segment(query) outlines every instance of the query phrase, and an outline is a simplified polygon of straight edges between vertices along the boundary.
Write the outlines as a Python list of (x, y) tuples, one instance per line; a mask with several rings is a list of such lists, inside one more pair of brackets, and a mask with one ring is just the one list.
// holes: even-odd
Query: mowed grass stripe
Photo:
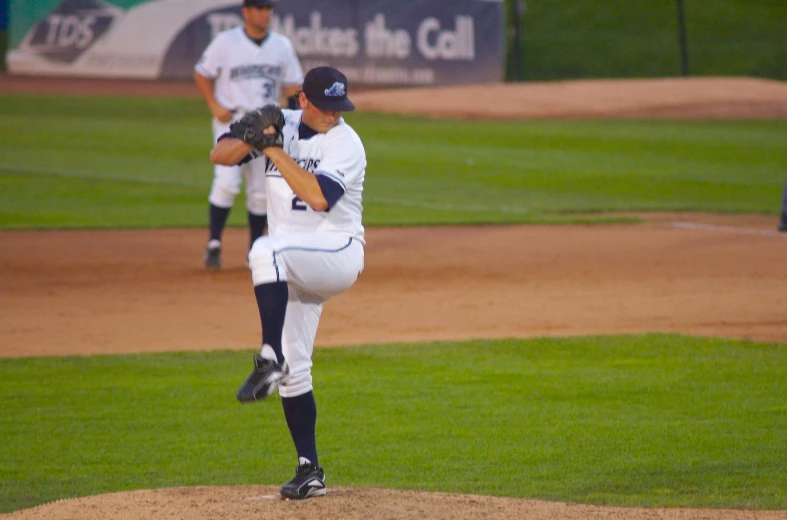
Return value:
[[(28, 167), (0, 163), (0, 172), (4, 171), (18, 174), (63, 177), (71, 177), (79, 179), (116, 182), (120, 183), (164, 185), (204, 188), (205, 182), (196, 182), (179, 179), (163, 179), (137, 178), (92, 171), (70, 170)], [(364, 201), (368, 204), (376, 204), (431, 209), (446, 211), (461, 211), (495, 213), (528, 213), (528, 208), (507, 207), (503, 206), (497, 207), (486, 207), (475, 205), (465, 205), (457, 206), (449, 204), (442, 204), (382, 198), (369, 199)]]
[[(787, 163), (787, 122), (781, 121), (446, 121), (358, 112), (346, 116), (365, 141), (368, 163), (365, 191), (365, 224), (372, 225), (554, 223), (582, 221), (578, 214), (630, 211), (701, 211), (776, 214), (784, 181), (783, 165)], [(2, 95), (0, 129), (6, 139), (0, 153), (4, 188), (0, 194), (0, 228), (74, 227), (138, 227), (205, 226), (205, 204), (214, 171), (208, 159), (211, 140), (207, 110), (199, 99), (73, 97)], [(128, 214), (98, 214), (90, 208), (106, 203)], [(67, 178), (73, 175), (96, 181), (95, 189), (79, 186)], [(230, 225), (245, 225), (241, 210), (231, 214)], [(131, 183), (148, 187), (149, 195), (126, 187)], [(60, 203), (53, 204), (48, 194), (57, 192)]]

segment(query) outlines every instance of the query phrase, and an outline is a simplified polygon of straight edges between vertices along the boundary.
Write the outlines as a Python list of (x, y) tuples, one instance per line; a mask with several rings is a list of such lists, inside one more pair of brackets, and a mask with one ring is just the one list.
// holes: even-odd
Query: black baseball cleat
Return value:
[(787, 232), (787, 215), (783, 215), (781, 219), (778, 227), (778, 231), (783, 232)]
[(258, 355), (254, 355), (254, 369), (241, 388), (237, 392), (237, 400), (242, 403), (252, 403), (269, 397), (276, 389), (281, 384), (285, 383), (289, 378), (289, 370), (286, 361), (280, 364), (275, 361), (265, 359)]
[(300, 465), (296, 468), (296, 475), (292, 480), (282, 486), (280, 491), (282, 499), (304, 499), (313, 497), (326, 495), (325, 477), (323, 469), (316, 466), (304, 458), (299, 458)]
[(219, 245), (217, 246), (209, 243), (206, 249), (204, 260), (205, 267), (208, 269), (221, 269), (221, 246)]

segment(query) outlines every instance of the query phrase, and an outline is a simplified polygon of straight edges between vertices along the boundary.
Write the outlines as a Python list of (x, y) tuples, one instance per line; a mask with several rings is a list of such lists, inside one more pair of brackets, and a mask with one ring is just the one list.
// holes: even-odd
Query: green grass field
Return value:
[[(411, 488), (617, 505), (787, 509), (787, 382), (787, 345), (661, 335), (646, 335), (381, 346), (319, 350), (315, 355), (316, 394), (320, 409), (318, 440), (331, 485)], [(347, 117), (365, 141), (369, 162), (365, 196), (366, 225), (601, 222), (617, 211), (704, 211), (774, 215), (778, 214), (787, 161), (787, 123), (780, 121), (703, 122), (589, 121), (487, 123), (426, 120), (358, 113)], [(243, 408), (234, 401), (234, 391), (247, 374), (249, 352), (213, 352), (124, 356), (0, 359), (0, 513), (57, 499), (131, 489), (193, 485), (280, 484), (290, 477), (294, 456), (277, 400)], [(204, 227), (211, 172), (207, 156), (210, 145), (207, 112), (199, 100), (0, 96), (0, 229)], [(264, 464), (251, 455), (262, 436), (270, 440)], [(235, 211), (231, 222), (243, 226), (243, 211)]]
[[(315, 353), (315, 393), (320, 409), (317, 438), (333, 485), (404, 488), (619, 505), (787, 509), (787, 407), (784, 400), (787, 360), (786, 345), (692, 338), (672, 335), (649, 335), (419, 344), (319, 350)], [(246, 407), (234, 401), (234, 390), (245, 379), (249, 361), (247, 352), (218, 352), (0, 360), (2, 418), (0, 511), (9, 511), (56, 499), (122, 490), (195, 485), (279, 484), (290, 478), (293, 454), (278, 399)]]
[[(783, 121), (688, 122), (660, 121), (463, 122), (431, 120), (358, 113), (347, 118), (363, 137), (369, 162), (365, 196), (365, 222), (369, 225), (412, 225), (468, 223), (555, 223), (608, 220), (602, 213), (620, 211), (697, 211), (778, 214), (787, 161), (787, 124)], [(200, 100), (88, 98), (66, 98), (16, 95), (3, 97), (0, 106), (0, 229), (205, 226), (212, 167), (207, 158), (211, 140), (206, 110)], [(242, 226), (245, 212), (235, 210), (231, 223)]]

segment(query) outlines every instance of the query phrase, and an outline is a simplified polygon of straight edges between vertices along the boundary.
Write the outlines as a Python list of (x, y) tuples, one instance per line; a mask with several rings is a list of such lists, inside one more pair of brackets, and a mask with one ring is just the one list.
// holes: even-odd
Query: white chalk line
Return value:
[(774, 237), (787, 238), (787, 233), (776, 231), (772, 231), (744, 228), (693, 223), (689, 222), (680, 222), (677, 221), (666, 223), (667, 226), (679, 229), (708, 231), (746, 235), (752, 235)]

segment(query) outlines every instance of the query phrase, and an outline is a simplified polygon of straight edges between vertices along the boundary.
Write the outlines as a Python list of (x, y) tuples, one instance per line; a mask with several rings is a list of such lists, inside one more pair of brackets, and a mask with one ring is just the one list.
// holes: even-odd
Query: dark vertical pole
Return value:
[(9, 38), (8, 24), (9, 20), (9, 0), (0, 0), (0, 71), (6, 71), (6, 55)]
[(689, 76), (688, 57), (687, 40), (684, 9), (684, 4), (683, 0), (676, 0), (677, 5), (678, 23), (681, 58), (681, 72), (682, 76)]
[(10, 6), (9, 0), (0, 0), (0, 32), (4, 32), (8, 29), (9, 11), (9, 4)]
[(512, 76), (515, 81), (519, 81), (522, 79), (521, 70), (521, 17), (522, 17), (520, 0), (512, 0), (512, 22), (513, 28), (512, 61)]

